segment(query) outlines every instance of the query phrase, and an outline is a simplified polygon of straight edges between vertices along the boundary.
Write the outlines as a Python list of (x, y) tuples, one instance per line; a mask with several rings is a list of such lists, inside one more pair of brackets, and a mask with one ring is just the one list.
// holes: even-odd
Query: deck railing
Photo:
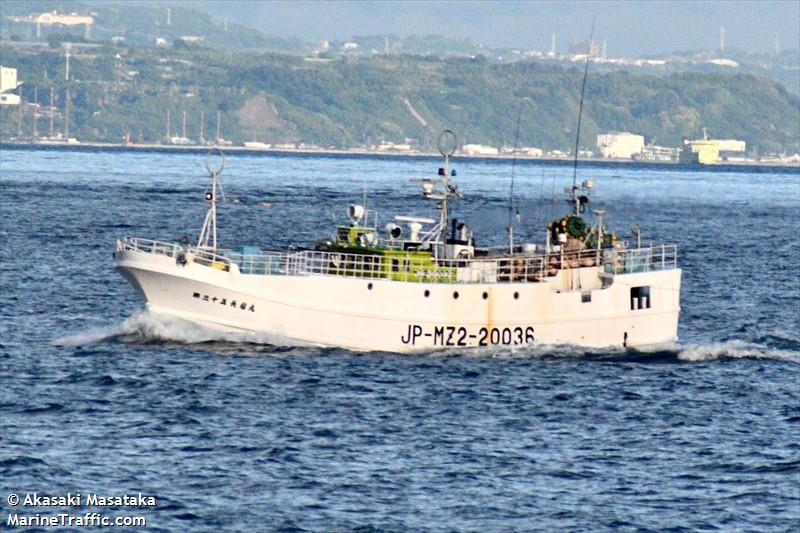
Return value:
[(355, 254), (308, 250), (292, 252), (272, 252), (244, 253), (232, 250), (213, 250), (137, 238), (125, 238), (117, 241), (117, 250), (166, 255), (179, 261), (183, 259), (221, 270), (229, 270), (234, 263), (240, 272), (247, 275), (331, 275), (358, 278), (376, 278), (415, 282), (466, 283), (539, 282), (556, 275), (562, 269), (599, 266), (604, 275), (612, 275), (673, 269), (677, 267), (677, 245), (660, 245), (631, 249), (584, 250), (579, 252), (539, 253), (457, 259), (435, 259), (413, 254), (387, 256), (368, 254)]
[(677, 245), (660, 244), (641, 248), (605, 251), (602, 263), (604, 273), (615, 275), (619, 274), (645, 272), (656, 270), (667, 270), (677, 268)]

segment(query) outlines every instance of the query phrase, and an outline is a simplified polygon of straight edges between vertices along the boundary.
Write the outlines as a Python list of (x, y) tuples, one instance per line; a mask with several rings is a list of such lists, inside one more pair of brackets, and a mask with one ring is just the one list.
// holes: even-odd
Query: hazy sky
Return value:
[(272, 34), (297, 37), (312, 41), (345, 39), (354, 35), (387, 34), (403, 35), (435, 33), (463, 37), (494, 47), (506, 46), (548, 51), (552, 32), (556, 33), (558, 51), (566, 51), (568, 42), (588, 38), (592, 19), (596, 18), (595, 36), (598, 41), (606, 40), (609, 55), (640, 55), (691, 49), (718, 49), (721, 27), (725, 28), (726, 48), (765, 52), (773, 49), (777, 32), (781, 49), (800, 48), (800, 0), (621, 1), (430, 1), (319, 1), (185, 0), (176, 4), (189, 5)]

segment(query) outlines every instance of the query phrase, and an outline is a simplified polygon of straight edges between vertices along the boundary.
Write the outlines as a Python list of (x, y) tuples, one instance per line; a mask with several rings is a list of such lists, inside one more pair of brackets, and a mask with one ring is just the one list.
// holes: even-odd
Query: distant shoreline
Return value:
[[(124, 152), (161, 153), (185, 153), (204, 154), (215, 147), (194, 145), (130, 144), (88, 142), (68, 143), (41, 142), (37, 143), (23, 142), (0, 142), (0, 151), (8, 149), (38, 151)], [(284, 156), (310, 157), (407, 159), (412, 158), (430, 160), (442, 157), (437, 153), (429, 152), (382, 152), (363, 150), (251, 148), (241, 146), (222, 146), (224, 153), (286, 157)], [(582, 166), (606, 167), (627, 166), (651, 167), (667, 170), (721, 171), (749, 169), (759, 171), (774, 171), (783, 172), (800, 170), (799, 164), (764, 163), (755, 162), (739, 163), (727, 162), (708, 165), (688, 164), (676, 162), (642, 161), (592, 158), (578, 158)], [(458, 153), (453, 158), (482, 161), (513, 161), (558, 166), (571, 166), (575, 161), (570, 158), (558, 158), (536, 157), (520, 154), (477, 155)]]

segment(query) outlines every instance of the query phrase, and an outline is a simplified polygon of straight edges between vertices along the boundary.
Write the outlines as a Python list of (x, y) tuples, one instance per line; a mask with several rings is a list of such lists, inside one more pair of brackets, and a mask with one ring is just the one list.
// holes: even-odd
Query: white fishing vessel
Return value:
[(287, 251), (266, 251), (246, 246), (230, 250), (217, 246), (217, 200), (223, 163), (217, 171), (210, 168), (211, 184), (204, 197), (210, 205), (198, 241), (165, 242), (136, 238), (121, 238), (116, 244), (115, 267), (139, 290), (151, 312), (176, 316), (217, 330), (261, 332), (312, 345), (341, 347), (354, 350), (404, 352), (489, 346), (521, 346), (533, 344), (570, 344), (587, 347), (639, 347), (676, 341), (680, 303), (681, 270), (677, 267), (677, 248), (674, 244), (642, 245), (637, 229), (635, 245), (628, 246), (605, 226), (605, 211), (593, 210), (591, 225), (584, 219), (594, 184), (589, 180), (566, 189), (570, 211), (543, 230), (543, 243), (514, 243), (510, 224), (507, 244), (499, 248), (480, 248), (468, 226), (450, 215), (453, 201), (461, 197), (449, 164), (457, 143), (449, 129), (439, 140), (444, 163), (435, 177), (414, 180), (434, 205), (435, 217), (399, 215), (379, 230), (376, 213), (352, 204), (348, 207), (348, 222), (310, 249)]

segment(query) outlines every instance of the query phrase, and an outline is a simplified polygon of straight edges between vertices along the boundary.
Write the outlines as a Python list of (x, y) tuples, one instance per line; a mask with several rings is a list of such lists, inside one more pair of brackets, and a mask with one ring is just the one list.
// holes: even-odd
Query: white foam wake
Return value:
[(678, 359), (689, 362), (699, 362), (710, 361), (723, 358), (742, 358), (765, 359), (784, 360), (800, 364), (800, 352), (776, 349), (764, 345), (737, 340), (727, 341), (728, 342), (705, 344), (690, 344), (679, 347)]
[(54, 339), (51, 344), (55, 346), (61, 346), (68, 347), (88, 345), (102, 342), (119, 334), (119, 326), (108, 326), (104, 327), (91, 328), (87, 330)]
[(184, 344), (195, 344), (212, 342), (235, 343), (242, 343), (288, 347), (307, 346), (302, 343), (279, 335), (257, 332), (227, 332), (211, 329), (195, 323), (172, 316), (156, 314), (149, 311), (139, 311), (118, 325), (91, 329), (55, 339), (52, 343), (57, 346), (80, 346), (102, 342), (114, 339), (137, 342), (172, 342)]
[(493, 357), (517, 357), (542, 358), (562, 358), (566, 359), (579, 358), (587, 358), (594, 355), (613, 356), (626, 354), (626, 350), (622, 347), (589, 348), (571, 344), (533, 344), (519, 347), (495, 347), (489, 348)]
[[(631, 351), (621, 347), (588, 348), (567, 344), (538, 344), (516, 347), (497, 347), (478, 348), (468, 354), (478, 357), (507, 358), (555, 359), (561, 358), (568, 359), (639, 360), (645, 362), (651, 357), (675, 357), (678, 361), (695, 363), (723, 359), (765, 359), (787, 361), (800, 364), (800, 351), (784, 350), (756, 343), (738, 340), (716, 343), (668, 343), (637, 348)], [(449, 350), (443, 354), (466, 355), (464, 351)]]
[[(168, 342), (184, 344), (221, 343), (264, 345), (280, 347), (309, 347), (303, 343), (278, 335), (259, 332), (227, 332), (211, 329), (195, 323), (172, 316), (155, 314), (149, 311), (139, 311), (118, 325), (92, 328), (53, 340), (52, 345), (69, 347), (90, 345), (111, 340), (126, 342)], [(737, 340), (716, 343), (673, 344), (637, 351), (645, 358), (650, 354), (667, 354), (685, 362), (702, 362), (730, 358), (770, 359), (788, 361), (800, 364), (800, 352), (793, 350), (783, 350), (755, 343)], [(589, 349), (571, 345), (551, 345), (536, 344), (516, 347), (489, 347), (465, 350), (456, 348), (440, 351), (427, 352), (433, 355), (464, 355), (495, 358), (581, 358), (626, 356), (626, 350), (621, 348)]]

